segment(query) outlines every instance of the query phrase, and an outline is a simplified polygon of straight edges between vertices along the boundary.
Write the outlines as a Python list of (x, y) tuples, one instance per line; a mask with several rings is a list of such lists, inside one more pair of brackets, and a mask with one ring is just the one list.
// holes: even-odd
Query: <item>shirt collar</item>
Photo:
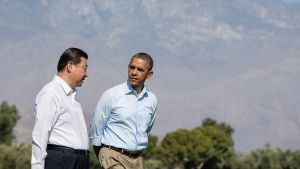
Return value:
[[(135, 91), (128, 80), (125, 82), (124, 89), (124, 94), (129, 94), (131, 93), (136, 95), (136, 92)], [(143, 96), (147, 96), (148, 94), (146, 87), (144, 86), (140, 94), (139, 93), (139, 98), (142, 98)]]
[(75, 92), (76, 92), (76, 89), (72, 89), (62, 78), (56, 75), (54, 76), (54, 80), (56, 80), (63, 89), (66, 95), (70, 95)]

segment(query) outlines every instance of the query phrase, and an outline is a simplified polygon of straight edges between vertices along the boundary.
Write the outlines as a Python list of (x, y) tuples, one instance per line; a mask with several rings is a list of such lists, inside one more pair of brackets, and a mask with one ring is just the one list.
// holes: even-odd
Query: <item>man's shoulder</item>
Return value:
[(147, 88), (147, 93), (149, 97), (151, 97), (155, 99), (157, 99), (156, 95), (151, 91), (150, 92)]
[(44, 95), (47, 94), (45, 95), (59, 96), (58, 92), (60, 92), (58, 91), (62, 89), (60, 88), (59, 84), (52, 80), (53, 81), (51, 81), (44, 85), (40, 91), (39, 90), (38, 96)]
[(46, 84), (45, 84), (41, 90), (42, 91), (51, 91), (49, 92), (53, 91), (56, 91), (60, 88), (59, 85), (60, 87), (59, 83), (58, 83), (54, 80), (51, 81)]
[(154, 104), (157, 104), (157, 99), (156, 95), (152, 92), (148, 90), (147, 91), (148, 98), (154, 102)]
[(121, 84), (118, 84), (104, 91), (103, 96), (110, 97), (118, 97), (120, 94), (121, 96), (124, 89), (124, 83), (119, 83)]
[(125, 87), (126, 83), (121, 83), (119, 84), (118, 84), (110, 88), (105, 91), (106, 92), (116, 94), (114, 93), (119, 93), (123, 91)]

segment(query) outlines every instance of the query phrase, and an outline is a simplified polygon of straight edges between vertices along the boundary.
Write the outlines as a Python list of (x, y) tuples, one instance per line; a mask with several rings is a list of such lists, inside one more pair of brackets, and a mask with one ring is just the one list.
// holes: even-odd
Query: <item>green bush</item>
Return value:
[(31, 151), (31, 146), (23, 144), (17, 145), (7, 145), (1, 144), (0, 147), (0, 169), (30, 169)]

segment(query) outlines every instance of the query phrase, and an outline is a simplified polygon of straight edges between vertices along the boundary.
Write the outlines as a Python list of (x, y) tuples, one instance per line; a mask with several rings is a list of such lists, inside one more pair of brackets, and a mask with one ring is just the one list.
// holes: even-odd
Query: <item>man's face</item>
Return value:
[(81, 57), (81, 61), (80, 63), (75, 65), (75, 64), (72, 65), (73, 69), (72, 75), (73, 73), (73, 79), (74, 87), (81, 87), (83, 82), (84, 81), (87, 76), (88, 78), (87, 69), (88, 65), (87, 64), (87, 60), (83, 57)]
[(131, 85), (134, 89), (141, 88), (142, 88), (146, 79), (151, 77), (150, 76), (154, 73), (151, 71), (149, 71), (149, 65), (148, 61), (143, 59), (137, 58), (133, 58), (128, 66), (128, 79)]

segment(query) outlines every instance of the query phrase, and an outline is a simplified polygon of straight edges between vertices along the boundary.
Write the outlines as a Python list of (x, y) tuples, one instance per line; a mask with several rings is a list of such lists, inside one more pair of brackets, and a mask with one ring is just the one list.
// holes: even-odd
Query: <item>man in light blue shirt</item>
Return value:
[(128, 67), (128, 81), (113, 87), (105, 91), (98, 102), (91, 124), (90, 135), (91, 142), (102, 167), (105, 169), (114, 169), (118, 168), (131, 169), (144, 169), (144, 161), (141, 154), (143, 149), (147, 148), (148, 142), (148, 135), (153, 125), (156, 116), (157, 100), (156, 96), (152, 92), (148, 91), (144, 85), (145, 81), (153, 75), (152, 66), (153, 68), (153, 61), (150, 55), (143, 53), (137, 53), (132, 57)]

